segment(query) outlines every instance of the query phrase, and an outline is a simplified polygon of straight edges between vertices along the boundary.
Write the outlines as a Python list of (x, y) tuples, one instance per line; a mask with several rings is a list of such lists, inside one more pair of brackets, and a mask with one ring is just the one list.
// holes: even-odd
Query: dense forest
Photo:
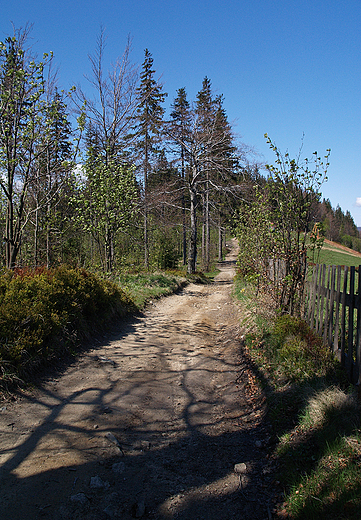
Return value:
[[(58, 87), (52, 54), (45, 54), (41, 62), (33, 57), (28, 43), (29, 29), (17, 31), (0, 44), (0, 231), (3, 238), (0, 253), (1, 262), (6, 268), (52, 266), (65, 263), (104, 271), (187, 267), (188, 273), (209, 269), (213, 258), (222, 258), (225, 231), (234, 225), (238, 210), (254, 198), (255, 186), (264, 187), (269, 180), (261, 174), (262, 166), (252, 162), (246, 147), (237, 140), (227, 116), (222, 95), (215, 95), (209, 78), (205, 77), (195, 100), (188, 100), (185, 86), (178, 89), (166, 118), (165, 100), (167, 95), (156, 77), (152, 55), (147, 49), (140, 70), (131, 62), (130, 42), (110, 70), (104, 70), (105, 34), (100, 32), (95, 52), (90, 58), (92, 72), (85, 87), (75, 87), (66, 93)], [(326, 237), (360, 250), (361, 245), (357, 229), (349, 212), (344, 213), (338, 206), (335, 211), (329, 202), (315, 197), (312, 219), (320, 223), (320, 232)]]

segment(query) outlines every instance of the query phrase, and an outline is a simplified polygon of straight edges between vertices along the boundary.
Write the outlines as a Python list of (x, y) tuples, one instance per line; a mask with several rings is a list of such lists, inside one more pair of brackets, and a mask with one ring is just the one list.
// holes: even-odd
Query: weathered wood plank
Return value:
[(344, 278), (343, 289), (341, 297), (341, 307), (342, 305), (341, 312), (341, 362), (342, 366), (345, 366), (345, 352), (346, 334), (346, 330), (345, 326), (346, 320), (346, 297), (347, 293), (348, 275), (349, 270), (347, 265), (344, 269)]
[(328, 326), (327, 343), (330, 348), (332, 348), (333, 344), (334, 321), (335, 291), (335, 284), (336, 270), (336, 266), (332, 266), (331, 270), (330, 293), (329, 305)]
[(324, 308), (323, 329), (323, 338), (324, 344), (327, 344), (328, 328), (329, 315), (330, 299), (330, 274), (331, 270), (330, 266), (328, 266), (325, 287), (325, 297)]
[(348, 320), (348, 325), (347, 329), (348, 335), (347, 354), (346, 363), (346, 368), (350, 381), (352, 381), (353, 357), (353, 339), (354, 333), (353, 335), (354, 315), (354, 300), (353, 296), (354, 294), (355, 272), (355, 267), (351, 265), (350, 270), (350, 289), (349, 294), (350, 296), (348, 308), (349, 309)]
[(340, 264), (337, 268), (337, 280), (335, 300), (336, 307), (335, 312), (335, 329), (334, 336), (333, 351), (337, 357), (341, 360), (339, 344), (339, 339), (340, 317), (340, 311), (341, 295), (340, 291), (341, 285), (341, 267)]

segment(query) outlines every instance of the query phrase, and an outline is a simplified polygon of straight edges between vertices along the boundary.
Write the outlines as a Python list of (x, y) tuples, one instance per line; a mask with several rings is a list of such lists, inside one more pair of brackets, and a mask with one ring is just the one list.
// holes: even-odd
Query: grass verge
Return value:
[(168, 272), (150, 273), (135, 273), (133, 274), (125, 273), (117, 275), (115, 279), (117, 283), (129, 296), (139, 310), (143, 309), (147, 303), (153, 300), (173, 293), (179, 288), (185, 285), (186, 279), (183, 273), (176, 271), (166, 271)]
[(274, 448), (270, 456), (275, 468), (275, 481), (280, 482), (283, 489), (284, 499), (275, 512), (277, 518), (332, 520), (355, 520), (360, 518), (361, 496), (361, 449), (360, 408), (353, 388), (349, 387), (344, 372), (319, 339), (303, 321), (286, 316), (278, 316), (261, 294), (256, 297), (254, 287), (236, 279), (235, 292), (244, 311), (244, 348), (250, 358), (267, 400), (267, 415), (273, 427)]

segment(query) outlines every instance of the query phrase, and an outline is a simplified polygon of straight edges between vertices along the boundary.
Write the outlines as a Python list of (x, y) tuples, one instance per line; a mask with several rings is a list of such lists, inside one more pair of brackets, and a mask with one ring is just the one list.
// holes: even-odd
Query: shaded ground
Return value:
[(3, 403), (0, 412), (0, 516), (1, 520), (62, 519), (97, 519), (122, 518), (222, 520), (242, 519), (265, 520), (272, 518), (274, 495), (271, 475), (267, 460), (268, 429), (263, 417), (262, 401), (240, 349), (239, 311), (231, 298), (235, 256), (235, 250), (221, 266), (221, 271), (212, 285), (189, 285), (180, 293), (156, 302), (141, 316), (115, 330), (101, 345), (95, 346), (57, 377), (46, 382), (39, 389), (23, 394), (13, 402)]

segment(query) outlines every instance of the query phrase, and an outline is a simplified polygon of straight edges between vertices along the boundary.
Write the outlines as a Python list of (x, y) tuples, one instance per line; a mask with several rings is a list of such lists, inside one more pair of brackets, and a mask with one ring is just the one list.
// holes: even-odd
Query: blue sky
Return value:
[(334, 208), (338, 203), (344, 211), (349, 210), (357, 225), (361, 226), (360, 148), (361, 144), (361, 0), (276, 0), (272, 2), (263, 0), (63, 0), (59, 2), (36, 0), (1, 0), (0, 41), (12, 32), (11, 21), (17, 29), (29, 22), (33, 24), (32, 36), (37, 53), (53, 51), (55, 64), (59, 67), (59, 86), (66, 89), (75, 84), (87, 85), (84, 76), (90, 72), (88, 55), (94, 52), (101, 24), (105, 29), (107, 37), (106, 58), (110, 63), (123, 53), (128, 34), (133, 38), (132, 60), (140, 65), (144, 58), (144, 49), (148, 48), (154, 59), (154, 66), (168, 94), (168, 103), (172, 102), (178, 88), (185, 87), (190, 99), (194, 99), (206, 75), (210, 78), (215, 93), (224, 94), (227, 113), (242, 141), (257, 151), (259, 161), (272, 162), (274, 158), (263, 137), (266, 132), (284, 153), (287, 149), (292, 156), (297, 155), (304, 133), (303, 156), (308, 157), (315, 151), (324, 156), (327, 148), (331, 148), (329, 180), (322, 188), (323, 196), (330, 199)]

